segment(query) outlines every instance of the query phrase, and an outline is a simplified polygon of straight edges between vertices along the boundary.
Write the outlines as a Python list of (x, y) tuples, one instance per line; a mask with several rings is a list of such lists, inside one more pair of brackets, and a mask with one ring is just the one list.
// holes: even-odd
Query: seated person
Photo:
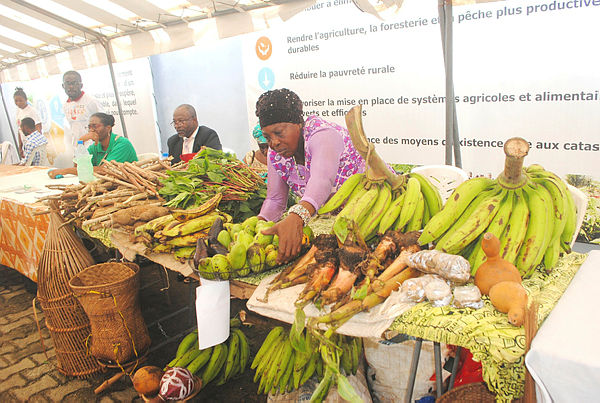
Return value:
[[(133, 162), (138, 160), (136, 152), (130, 141), (126, 138), (117, 135), (111, 132), (115, 122), (114, 116), (99, 112), (92, 115), (89, 120), (88, 133), (80, 138), (81, 141), (93, 140), (94, 144), (88, 147), (88, 151), (92, 156), (92, 163), (95, 173), (102, 173), (101, 165), (106, 161), (129, 162)], [(48, 174), (52, 179), (58, 175), (77, 174), (76, 166), (71, 168), (57, 169), (49, 171)]]
[(242, 161), (247, 164), (262, 176), (266, 178), (267, 174), (267, 161), (268, 145), (267, 141), (263, 135), (259, 123), (254, 127), (252, 135), (256, 142), (259, 148), (258, 150), (252, 150), (247, 153)]
[[(45, 136), (36, 129), (36, 125), (33, 119), (29, 117), (26, 117), (21, 120), (21, 129), (25, 137), (23, 149), (24, 156), (19, 165), (24, 165), (30, 157), (34, 149), (41, 146), (46, 146), (48, 142)], [(30, 165), (35, 166), (41, 165), (41, 157), (40, 153), (37, 153), (32, 156), (32, 160)]]
[(172, 162), (174, 164), (181, 161), (180, 156), (183, 154), (197, 153), (203, 145), (214, 149), (221, 150), (222, 148), (218, 135), (214, 130), (204, 126), (199, 126), (195, 109), (190, 105), (184, 104), (177, 107), (173, 114), (173, 120), (171, 124), (178, 133), (171, 136), (167, 142), (169, 156), (173, 157)]

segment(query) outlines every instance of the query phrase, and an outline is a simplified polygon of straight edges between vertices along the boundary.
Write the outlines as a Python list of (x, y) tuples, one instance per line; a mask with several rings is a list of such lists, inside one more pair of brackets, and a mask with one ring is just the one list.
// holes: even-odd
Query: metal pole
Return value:
[(443, 373), (442, 375), (441, 353), (440, 342), (434, 342), (434, 360), (435, 364), (436, 382), (436, 392), (437, 398), (441, 397), (443, 392), (442, 379)]
[(413, 354), (411, 362), (411, 365), (407, 387), (405, 394), (405, 403), (410, 403), (412, 399), (412, 396), (417, 373), (419, 360), (423, 339), (417, 337), (413, 350)]
[(17, 149), (17, 153), (20, 157), (18, 148), (19, 144), (15, 135), (15, 133), (11, 123), (11, 119), (9, 115), (8, 111), (3, 92), (3, 91), (0, 85), (0, 95), (2, 99), (3, 106), (7, 117), (8, 124), (10, 128), (13, 139), (15, 143), (15, 148)]
[(452, 79), (453, 75), (453, 59), (451, 43), (452, 43), (452, 8), (451, 0), (444, 0), (444, 35), (443, 44), (445, 57), (446, 97), (446, 117), (445, 115), (446, 132), (445, 161), (447, 165), (452, 165), (453, 161), (454, 127), (454, 107), (455, 109), (454, 98), (453, 83)]
[(453, 362), (451, 376), (449, 381), (448, 390), (448, 391), (452, 389), (454, 385), (454, 383), (457, 373), (459, 363), (460, 359), (461, 350), (461, 346), (457, 346), (455, 354), (455, 357)]
[(113, 67), (112, 58), (109, 41), (105, 40), (100, 40), (100, 42), (104, 48), (106, 53), (107, 61), (111, 77), (113, 88), (115, 95), (118, 110), (124, 137), (128, 138), (126, 127), (122, 110), (120, 98), (118, 90), (115, 76)]

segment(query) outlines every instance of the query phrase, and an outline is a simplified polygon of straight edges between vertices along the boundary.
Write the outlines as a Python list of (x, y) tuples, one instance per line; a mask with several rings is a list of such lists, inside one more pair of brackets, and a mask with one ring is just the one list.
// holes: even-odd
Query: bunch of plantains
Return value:
[[(201, 277), (211, 280), (225, 280), (247, 276), (252, 273), (260, 273), (277, 265), (278, 249), (278, 235), (262, 235), (262, 230), (272, 227), (275, 223), (259, 220), (257, 216), (253, 216), (240, 223), (223, 223), (219, 220), (215, 221), (208, 233), (207, 237), (198, 238), (194, 260), (196, 269)], [(312, 238), (312, 232), (309, 227), (305, 227), (305, 236), (303, 240), (303, 245), (308, 245)]]
[(485, 259), (485, 254), (481, 248), (481, 237), (487, 232), (494, 234), (501, 242), (500, 255), (515, 265), (524, 278), (531, 276), (541, 262), (549, 272), (555, 266), (561, 252), (570, 252), (570, 245), (576, 226), (576, 209), (570, 192), (563, 181), (556, 175), (535, 164), (523, 170), (523, 161), (529, 150), (529, 144), (522, 138), (512, 138), (505, 143), (504, 150), (506, 155), (505, 170), (494, 180), (482, 177), (470, 179), (457, 187), (441, 211), (430, 219), (418, 241), (422, 245), (434, 241), (436, 249), (453, 254), (460, 254), (469, 259), (473, 275)]
[(213, 381), (218, 385), (222, 385), (230, 379), (237, 375), (242, 374), (245, 370), (249, 361), (250, 353), (249, 345), (246, 337), (240, 328), (241, 322), (237, 319), (232, 319), (230, 325), (231, 329), (229, 338), (224, 342), (215, 346), (200, 350), (198, 348), (198, 335), (196, 330), (185, 336), (178, 348), (175, 357), (166, 367), (186, 367), (191, 373), (199, 376), (202, 380), (203, 386)]
[(144, 243), (150, 252), (159, 253), (172, 253), (178, 260), (185, 260), (193, 257), (197, 240), (206, 236), (210, 228), (217, 219), (221, 220), (230, 221), (231, 217), (224, 213), (217, 210), (221, 198), (221, 194), (217, 194), (204, 204), (196, 208), (185, 210), (173, 210), (168, 214), (157, 218), (135, 228), (134, 232), (135, 240)]
[(376, 182), (369, 180), (364, 173), (354, 175), (347, 179), (333, 196), (318, 210), (318, 214), (326, 214), (343, 207), (337, 215), (334, 228), (346, 227), (348, 222), (355, 222), (363, 239), (370, 240), (377, 234), (382, 235), (389, 229), (393, 230), (412, 231), (419, 230), (442, 208), (442, 200), (436, 187), (423, 176), (417, 173), (411, 173), (407, 175), (398, 175), (394, 190), (388, 182)]
[[(362, 352), (362, 339), (334, 334), (329, 342), (328, 350), (334, 349), (340, 361), (335, 363), (336, 370), (328, 368), (328, 355), (321, 352), (321, 336), (316, 336), (308, 329), (300, 330), (298, 334), (294, 335), (294, 330), (288, 332), (283, 327), (277, 326), (269, 333), (251, 364), (251, 368), (256, 370), (254, 381), (259, 382), (258, 393), (272, 394), (279, 393), (283, 394), (298, 388), (314, 375), (321, 381), (332, 371), (340, 374), (340, 366), (345, 375), (356, 374)], [(329, 376), (324, 385), (316, 390), (311, 401), (322, 401), (327, 395), (329, 388), (333, 383), (333, 377)]]

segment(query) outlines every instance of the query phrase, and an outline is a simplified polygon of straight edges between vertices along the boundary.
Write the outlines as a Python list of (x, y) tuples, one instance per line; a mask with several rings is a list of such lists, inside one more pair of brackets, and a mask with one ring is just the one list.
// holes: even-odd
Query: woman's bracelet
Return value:
[(307, 225), (311, 218), (311, 215), (308, 209), (302, 205), (300, 204), (295, 204), (295, 205), (289, 208), (288, 213), (293, 213), (297, 215), (302, 219), (304, 227), (305, 226)]

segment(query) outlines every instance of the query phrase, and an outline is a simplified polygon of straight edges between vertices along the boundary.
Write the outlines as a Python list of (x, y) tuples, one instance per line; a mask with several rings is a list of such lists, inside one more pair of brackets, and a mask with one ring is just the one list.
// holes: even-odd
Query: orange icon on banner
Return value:
[(271, 56), (272, 52), (272, 44), (268, 37), (262, 36), (257, 40), (255, 48), (256, 53), (259, 59), (264, 60), (266, 60)]

